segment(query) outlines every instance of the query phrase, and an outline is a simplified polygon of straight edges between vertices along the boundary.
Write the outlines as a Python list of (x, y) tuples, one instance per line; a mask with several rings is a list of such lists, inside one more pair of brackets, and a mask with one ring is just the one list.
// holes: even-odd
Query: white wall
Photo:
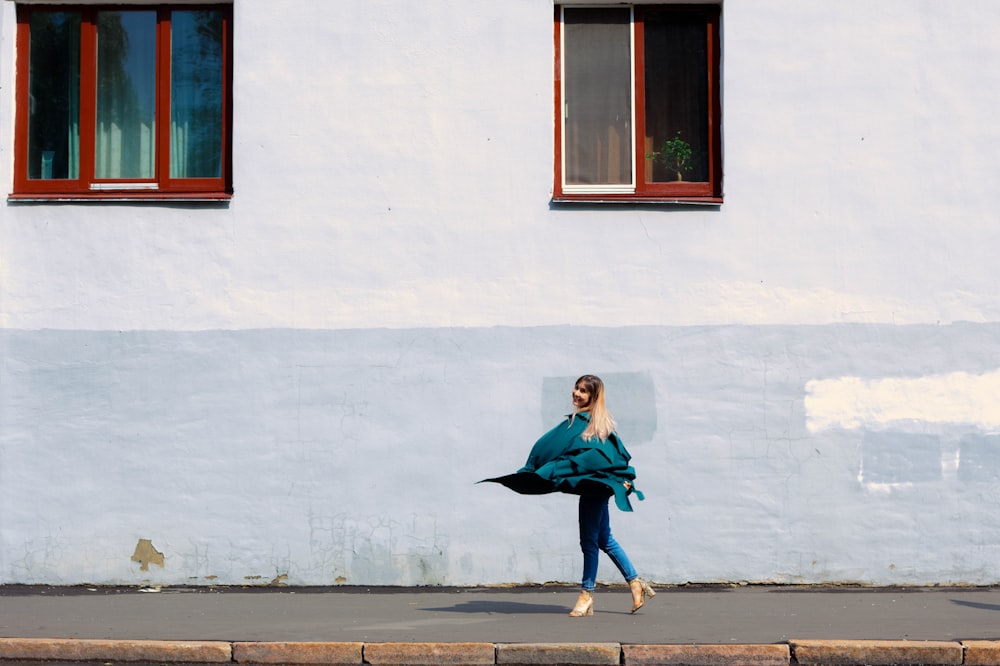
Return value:
[[(662, 582), (722, 580), (997, 583), (1000, 524), (994, 512), (1000, 450), (998, 409), (988, 401), (963, 411), (964, 398), (995, 389), (1000, 357), (999, 269), (992, 256), (1000, 241), (990, 177), (1000, 169), (1000, 130), (993, 117), (1000, 101), (1000, 5), (994, 2), (724, 0), (725, 203), (720, 207), (552, 206), (552, 3), (546, 0), (476, 3), (373, 0), (365, 3), (236, 0), (234, 198), (228, 206), (7, 204), (0, 213), (0, 583), (264, 583), (278, 578), (292, 584), (464, 584), (579, 579), (572, 497), (526, 498), (474, 481), (518, 468), (535, 438), (562, 414), (572, 379), (585, 371), (603, 374), (648, 499), (612, 522), (642, 573)], [(0, 10), (0, 184), (12, 182), (14, 7), (7, 1)], [(165, 556), (146, 571), (130, 558), (142, 538)]]

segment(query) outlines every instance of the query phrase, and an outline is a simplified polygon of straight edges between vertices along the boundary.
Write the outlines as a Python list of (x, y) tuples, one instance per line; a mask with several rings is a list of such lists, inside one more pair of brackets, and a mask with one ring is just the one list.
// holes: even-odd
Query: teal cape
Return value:
[(582, 412), (570, 416), (541, 437), (532, 448), (524, 466), (515, 473), (481, 481), (499, 483), (520, 494), (543, 494), (558, 492), (581, 495), (614, 495), (616, 506), (623, 511), (633, 511), (628, 495), (634, 490), (637, 498), (643, 500), (643, 494), (634, 488), (635, 470), (629, 463), (631, 457), (614, 431), (605, 441), (595, 437), (586, 442), (582, 435), (589, 422), (589, 413)]

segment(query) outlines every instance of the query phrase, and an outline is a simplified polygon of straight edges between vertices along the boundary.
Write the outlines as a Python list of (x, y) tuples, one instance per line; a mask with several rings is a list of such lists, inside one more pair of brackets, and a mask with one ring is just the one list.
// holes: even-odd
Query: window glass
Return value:
[(172, 12), (171, 77), (170, 175), (174, 178), (191, 178), (220, 177), (222, 169), (223, 133), (223, 12), (216, 10), (178, 10)]
[(78, 177), (79, 165), (80, 20), (80, 14), (76, 12), (37, 12), (32, 14), (29, 64), (28, 153), (27, 175), (29, 179), (65, 179)]
[(650, 11), (645, 14), (645, 103), (646, 153), (656, 155), (646, 162), (653, 170), (647, 169), (647, 182), (709, 181), (709, 135), (708, 128), (709, 108), (707, 38), (704, 17), (698, 13)]
[(95, 153), (95, 178), (151, 179), (155, 177), (156, 41), (156, 11), (102, 11), (97, 13), (97, 91)]
[(631, 27), (631, 10), (627, 8), (596, 9), (592, 8), (565, 8), (564, 12), (563, 53), (563, 97), (565, 160), (565, 181), (567, 185), (607, 184), (628, 185), (632, 184)]

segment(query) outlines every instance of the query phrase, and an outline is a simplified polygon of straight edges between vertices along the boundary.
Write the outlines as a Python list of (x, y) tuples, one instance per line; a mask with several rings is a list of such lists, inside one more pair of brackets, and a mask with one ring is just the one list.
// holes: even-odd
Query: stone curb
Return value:
[(489, 643), (398, 643), (365, 643), (364, 648), (364, 663), (380, 666), (433, 666), (437, 664), (457, 664), (473, 666), (493, 666), (496, 660), (495, 644)]
[(963, 641), (962, 643), (965, 649), (964, 663), (968, 666), (992, 666), (1000, 663), (1000, 642), (996, 641)]
[(182, 663), (230, 663), (232, 659), (232, 644), (228, 642), (204, 641), (109, 640), (95, 639), (52, 639), (0, 638), (0, 661), (54, 661), (73, 662), (102, 661)]
[(481, 666), (823, 666), (920, 664), (924, 666), (984, 666), (1000, 664), (1000, 641), (791, 640), (786, 643), (729, 645), (695, 644), (543, 643), (518, 644), (397, 642), (377, 643), (345, 642), (255, 642), (0, 638), (0, 664), (43, 662), (70, 664), (102, 662), (180, 664), (321, 664), (331, 666), (429, 666), (433, 664)]
[(900, 664), (918, 664), (924, 666), (962, 666), (964, 659), (964, 648), (962, 643), (933, 641), (813, 640), (790, 641), (792, 654), (799, 666), (844, 666), (862, 664), (869, 666), (890, 666)]
[(684, 644), (666, 644), (656, 645), (645, 644), (641, 645), (623, 645), (622, 650), (624, 659), (623, 663), (630, 666), (790, 666), (790, 650), (787, 644), (740, 645)]
[(352, 666), (363, 662), (363, 643), (359, 642), (327, 643), (319, 642), (237, 642), (232, 644), (233, 661), (237, 663), (250, 664), (322, 664), (326, 666)]
[(621, 662), (621, 645), (616, 643), (535, 643), (531, 644), (497, 644), (496, 657), (496, 664), (505, 666), (572, 665), (618, 666)]

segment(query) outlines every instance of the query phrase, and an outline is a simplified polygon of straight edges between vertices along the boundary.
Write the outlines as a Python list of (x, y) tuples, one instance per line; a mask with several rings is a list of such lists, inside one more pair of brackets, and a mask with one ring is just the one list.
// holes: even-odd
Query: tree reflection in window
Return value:
[(79, 12), (38, 12), (31, 15), (31, 33), (29, 69), (28, 179), (58, 179), (77, 178), (79, 173), (79, 151), (80, 29), (81, 17)]
[(223, 86), (223, 13), (218, 10), (174, 10), (171, 15), (171, 106), (170, 175), (174, 178), (193, 178), (220, 177), (222, 168)]
[(95, 178), (151, 179), (155, 177), (156, 87), (156, 11), (102, 11), (97, 14), (97, 88), (95, 166)]
[[(99, 11), (96, 16), (97, 34), (96, 115), (94, 163), (96, 179), (153, 179), (156, 173), (156, 11), (147, 10)], [(170, 178), (217, 178), (222, 176), (223, 150), (223, 49), (224, 13), (219, 10), (182, 10), (171, 11)], [(29, 179), (79, 178), (80, 54), (80, 12), (34, 12), (31, 19)]]

